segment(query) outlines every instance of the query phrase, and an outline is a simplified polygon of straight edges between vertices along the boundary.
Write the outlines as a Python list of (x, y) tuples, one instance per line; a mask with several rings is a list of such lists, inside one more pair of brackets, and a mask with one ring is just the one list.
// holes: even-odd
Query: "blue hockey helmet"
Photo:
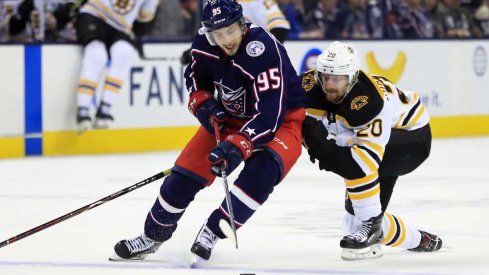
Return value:
[(202, 23), (202, 27), (199, 31), (199, 34), (206, 34), (207, 38), (212, 45), (215, 45), (215, 41), (209, 33), (220, 28), (226, 27), (236, 22), (240, 22), (243, 24), (245, 23), (242, 6), (235, 0), (205, 0), (203, 7), (201, 25)]

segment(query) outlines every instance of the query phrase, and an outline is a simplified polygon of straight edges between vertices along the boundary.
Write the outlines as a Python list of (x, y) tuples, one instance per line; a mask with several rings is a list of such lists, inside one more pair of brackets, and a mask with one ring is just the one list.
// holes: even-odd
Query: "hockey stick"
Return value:
[[(236, 230), (235, 223), (233, 207), (232, 208), (230, 193), (228, 184), (227, 177), (225, 170), (226, 162), (221, 167), (221, 174), (222, 176), (225, 195), (226, 205), (227, 205), (230, 222), (231, 228), (229, 228), (229, 224), (226, 221), (222, 220), (219, 221), (219, 226), (222, 232), (232, 241), (236, 248), (238, 248), (238, 243)], [(214, 131), (217, 145), (221, 143), (220, 136), (219, 124), (217, 120), (214, 120)]]
[(136, 41), (135, 44), (136, 49), (140, 59), (146, 61), (180, 61), (181, 59), (181, 57), (167, 57), (163, 56), (159, 57), (160, 56), (151, 57), (146, 55), (146, 51), (144, 49), (144, 43), (141, 41)]
[(0, 243), (0, 248), (1, 248), (45, 229), (75, 216), (105, 203), (137, 189), (150, 183), (160, 179), (167, 176), (172, 172), (172, 168), (163, 171), (144, 180), (110, 195), (90, 204), (84, 206), (78, 209), (57, 218), (24, 232), (8, 239)]

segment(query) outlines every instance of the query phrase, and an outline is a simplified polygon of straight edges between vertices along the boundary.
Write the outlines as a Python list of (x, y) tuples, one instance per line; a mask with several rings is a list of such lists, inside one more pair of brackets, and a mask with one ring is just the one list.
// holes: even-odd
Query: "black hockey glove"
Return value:
[(302, 132), (303, 142), (304, 146), (308, 149), (308, 153), (312, 162), (314, 163), (315, 159), (320, 160), (323, 158), (328, 157), (328, 154), (334, 150), (337, 146), (334, 140), (327, 140), (328, 132), (322, 122), (307, 115), (302, 125)]
[(190, 96), (188, 107), (189, 111), (196, 116), (201, 124), (210, 134), (214, 135), (214, 120), (217, 120), (220, 126), (221, 131), (223, 127), (222, 121), (223, 123), (228, 117), (228, 115), (222, 107), (218, 103), (210, 92), (206, 91), (194, 91)]
[(180, 61), (182, 65), (187, 65), (192, 61), (191, 48), (190, 48), (186, 50), (181, 54)]
[(209, 154), (208, 159), (212, 164), (211, 169), (211, 173), (217, 176), (222, 177), (221, 168), (224, 164), (226, 174), (228, 175), (232, 173), (239, 165), (243, 161), (250, 157), (252, 152), (252, 146), (251, 139), (248, 134), (241, 132), (237, 132), (237, 133), (229, 135), (224, 142), (220, 143), (217, 147), (213, 149), (211, 153)]

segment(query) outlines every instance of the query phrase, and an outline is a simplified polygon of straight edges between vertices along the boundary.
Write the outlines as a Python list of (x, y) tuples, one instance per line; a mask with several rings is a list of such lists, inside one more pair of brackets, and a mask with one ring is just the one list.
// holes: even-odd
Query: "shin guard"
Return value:
[(152, 239), (161, 242), (168, 240), (176, 229), (178, 220), (181, 218), (186, 208), (194, 199), (197, 193), (205, 187), (203, 185), (177, 172), (172, 172), (164, 181), (160, 189), (160, 193), (153, 206), (147, 216), (145, 223), (145, 234)]
[[(231, 191), (231, 203), (234, 211), (236, 228), (242, 226), (267, 199), (272, 192), (280, 177), (280, 170), (278, 165), (273, 159), (266, 155), (260, 154), (251, 158), (246, 162), (244, 167), (235, 183), (235, 185)], [(207, 226), (220, 238), (226, 238), (218, 226), (219, 220), (224, 219), (229, 222), (229, 217), (225, 199), (217, 210), (213, 211), (208, 219)]]

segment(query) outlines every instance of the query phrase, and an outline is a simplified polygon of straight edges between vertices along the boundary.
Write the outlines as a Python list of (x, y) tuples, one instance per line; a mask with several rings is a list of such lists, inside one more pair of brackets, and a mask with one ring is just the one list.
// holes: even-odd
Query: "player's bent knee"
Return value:
[(132, 62), (136, 57), (137, 56), (135, 48), (128, 42), (124, 40), (119, 40), (110, 47), (110, 53), (111, 57), (114, 62), (120, 62), (126, 60), (128, 61), (126, 62)]
[(83, 63), (84, 67), (92, 67), (92, 71), (101, 71), (105, 66), (108, 60), (108, 55), (105, 46), (103, 42), (99, 40), (93, 40), (85, 46), (84, 51)]
[(177, 208), (184, 209), (194, 200), (195, 196), (198, 192), (204, 188), (204, 186), (196, 181), (188, 177), (177, 172), (172, 172), (165, 180), (160, 189), (160, 193), (163, 198), (166, 202), (172, 206)]
[(235, 183), (236, 187), (240, 189), (260, 204), (266, 201), (268, 197), (273, 191), (275, 184), (279, 181), (280, 175), (280, 169), (278, 163), (272, 158), (269, 155), (260, 153), (253, 156), (246, 162), (244, 168)]

